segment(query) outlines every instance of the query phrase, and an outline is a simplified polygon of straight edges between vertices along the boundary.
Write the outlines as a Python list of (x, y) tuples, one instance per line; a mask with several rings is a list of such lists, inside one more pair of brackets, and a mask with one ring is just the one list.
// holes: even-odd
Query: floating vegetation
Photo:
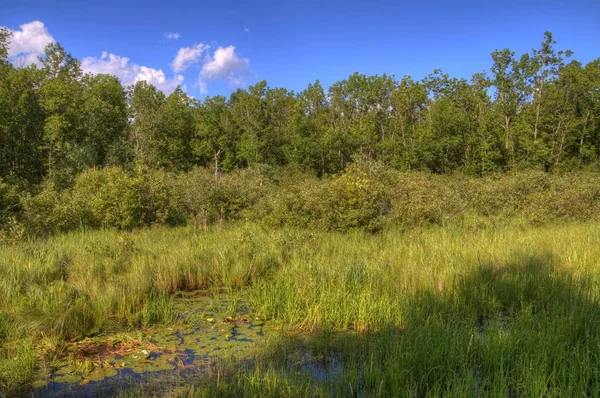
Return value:
[(246, 305), (237, 304), (232, 308), (232, 298), (213, 298), (204, 291), (188, 293), (177, 293), (174, 306), (179, 310), (179, 324), (145, 329), (138, 333), (97, 336), (67, 343), (64, 347), (63, 354), (45, 374), (41, 375), (34, 383), (35, 395), (54, 394), (73, 390), (66, 385), (86, 386), (91, 384), (90, 388), (109, 388), (119, 385), (124, 377), (130, 379), (146, 373), (200, 371), (216, 359), (222, 359), (250, 357), (265, 340), (265, 321), (261, 319), (253, 319), (250, 315), (239, 313), (229, 313), (223, 311), (233, 308), (247, 309)]

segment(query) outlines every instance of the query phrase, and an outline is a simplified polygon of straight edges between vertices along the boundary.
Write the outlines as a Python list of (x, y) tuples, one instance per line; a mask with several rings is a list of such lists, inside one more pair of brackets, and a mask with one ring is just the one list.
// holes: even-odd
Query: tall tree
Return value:
[(192, 106), (194, 103), (190, 97), (182, 91), (178, 86), (175, 91), (166, 98), (164, 109), (162, 113), (162, 134), (156, 135), (154, 143), (158, 160), (160, 165), (172, 170), (186, 170), (195, 164), (192, 152), (192, 140), (195, 135), (195, 124)]
[(84, 115), (83, 119), (85, 138), (85, 145), (90, 154), (94, 166), (103, 166), (110, 162), (119, 163), (123, 161), (122, 152), (125, 143), (128, 126), (126, 96), (124, 89), (116, 77), (103, 74), (85, 76), (83, 80), (84, 87), (83, 98)]
[(528, 65), (528, 56), (524, 55), (519, 62), (516, 60), (512, 51), (505, 49), (501, 51), (494, 51), (491, 55), (494, 62), (491, 68), (493, 76), (493, 84), (495, 88), (495, 103), (503, 120), (504, 138), (504, 147), (507, 158), (507, 163), (515, 164), (515, 140), (511, 130), (513, 121), (521, 111), (528, 98), (527, 82), (523, 72), (525, 66)]
[(287, 157), (292, 162), (301, 166), (306, 170), (314, 172), (318, 175), (322, 175), (331, 171), (329, 167), (329, 162), (326, 160), (327, 156), (328, 147), (325, 141), (331, 114), (325, 91), (318, 80), (314, 83), (309, 84), (307, 88), (298, 95), (293, 114), (293, 130), (287, 152)]
[(424, 113), (427, 105), (428, 96), (426, 87), (422, 84), (413, 80), (410, 76), (406, 76), (400, 82), (392, 95), (391, 102), (391, 106), (392, 118), (390, 131), (391, 135), (387, 137), (394, 153), (391, 163), (397, 168), (406, 170), (416, 168), (418, 168), (417, 149), (417, 138), (416, 131), (419, 124), (423, 122)]
[(135, 156), (136, 162), (146, 165), (157, 165), (161, 155), (158, 151), (158, 145), (155, 143), (159, 140), (163, 130), (163, 121), (162, 114), (164, 107), (165, 97), (164, 93), (153, 86), (144, 81), (138, 81), (130, 90), (128, 94), (129, 104), (129, 116), (131, 123), (130, 134)]
[(250, 87), (248, 91), (242, 90), (238, 90), (232, 94), (229, 101), (232, 113), (233, 119), (240, 130), (240, 139), (238, 152), (240, 163), (245, 166), (261, 163), (265, 163), (269, 155), (266, 137), (267, 122), (266, 113), (266, 105), (267, 84), (264, 80)]
[(40, 58), (44, 78), (39, 89), (42, 108), (45, 112), (44, 139), (46, 146), (48, 176), (57, 178), (61, 183), (65, 183), (85, 166), (87, 154), (82, 151), (82, 145), (85, 135), (83, 129), (83, 95), (82, 74), (79, 61), (66, 52), (59, 43), (53, 43), (46, 46), (44, 58)]
[(224, 170), (230, 170), (238, 166), (238, 158), (237, 154), (239, 139), (238, 129), (234, 122), (225, 97), (221, 96), (207, 97), (201, 105), (196, 108), (195, 117), (196, 128), (192, 146), (194, 154), (199, 165), (208, 166), (216, 158), (219, 163), (219, 167)]
[(568, 57), (572, 55), (571, 51), (563, 52), (564, 51), (555, 52), (553, 45), (557, 43), (553, 39), (552, 32), (545, 32), (543, 41), (540, 48), (533, 50), (533, 69), (532, 73), (533, 97), (533, 101), (535, 108), (534, 131), (534, 144), (537, 143), (539, 128), (540, 111), (545, 98), (546, 91), (545, 89), (549, 82), (555, 79), (558, 75), (559, 70), (563, 65), (563, 53)]

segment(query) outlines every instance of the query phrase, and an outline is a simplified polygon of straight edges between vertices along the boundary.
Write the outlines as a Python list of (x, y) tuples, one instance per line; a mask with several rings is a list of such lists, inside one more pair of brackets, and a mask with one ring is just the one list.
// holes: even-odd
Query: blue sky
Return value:
[[(538, 46), (547, 30), (553, 31), (559, 49), (573, 49), (576, 58), (584, 63), (600, 57), (600, 0), (494, 1), (312, 1), (160, 1), (130, 2), (122, 1), (0, 0), (0, 25), (20, 33), (12, 57), (27, 63), (46, 40), (57, 40), (92, 72), (110, 72), (116, 74), (126, 83), (144, 78), (168, 92), (178, 84), (184, 84), (188, 93), (201, 99), (204, 95), (228, 94), (239, 86), (245, 87), (265, 78), (270, 86), (282, 86), (298, 92), (317, 79), (326, 87), (356, 71), (367, 74), (392, 74), (399, 78), (408, 74), (419, 80), (437, 67), (456, 77), (468, 77), (475, 72), (489, 69), (491, 62), (490, 53), (495, 49), (509, 48), (519, 54)], [(164, 33), (172, 33), (179, 38), (166, 40)], [(35, 25), (20, 26), (38, 20)]]

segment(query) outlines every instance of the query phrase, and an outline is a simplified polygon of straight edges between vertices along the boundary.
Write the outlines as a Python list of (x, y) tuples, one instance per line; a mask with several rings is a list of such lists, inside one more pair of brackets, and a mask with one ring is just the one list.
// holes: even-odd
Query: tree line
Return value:
[(264, 80), (246, 89), (238, 89), (227, 98), (223, 96), (206, 97), (203, 101), (190, 97), (180, 88), (167, 95), (142, 80), (125, 88), (116, 77), (102, 74), (92, 75), (83, 73), (79, 62), (58, 43), (48, 45), (39, 65), (16, 68), (9, 62), (7, 47), (10, 42), (10, 32), (4, 29), (0, 34), (0, 177), (7, 181), (23, 181), (34, 185), (47, 179), (58, 186), (69, 187), (79, 173), (86, 169), (115, 165), (129, 167), (138, 165), (170, 171), (187, 171), (197, 166), (212, 167), (226, 171), (261, 164), (276, 166), (294, 165), (317, 176), (338, 174), (357, 159), (374, 160), (399, 171), (416, 170), (444, 173), (458, 172), (473, 175), (529, 169), (549, 171), (597, 168), (600, 152), (600, 58), (585, 65), (572, 59), (572, 51), (557, 51), (551, 32), (546, 32), (540, 47), (520, 56), (507, 49), (492, 52), (491, 71), (475, 73), (469, 80), (450, 76), (438, 69), (420, 81), (407, 76), (399, 80), (387, 74), (370, 76), (356, 73), (326, 89), (317, 81), (298, 93), (282, 88), (271, 88)]

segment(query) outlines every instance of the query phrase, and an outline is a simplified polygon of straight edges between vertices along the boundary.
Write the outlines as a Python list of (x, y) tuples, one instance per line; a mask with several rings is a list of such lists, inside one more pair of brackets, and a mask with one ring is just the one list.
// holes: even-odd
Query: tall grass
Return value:
[[(256, 316), (270, 319), (288, 332), (257, 358), (257, 366), (224, 368), (225, 379), (208, 378), (187, 392), (191, 395), (294, 395), (294, 390), (309, 395), (427, 396), (448, 395), (558, 396), (597, 395), (600, 391), (600, 244), (600, 227), (592, 222), (535, 227), (513, 224), (491, 228), (469, 225), (392, 230), (375, 235), (357, 231), (346, 233), (285, 229), (270, 230), (253, 224), (211, 228), (202, 234), (191, 228), (149, 229), (126, 232), (103, 230), (73, 233), (1, 247), (0, 260), (0, 341), (4, 359), (0, 363), (0, 381), (5, 389), (30, 380), (39, 360), (39, 348), (19, 351), (14, 348), (20, 340), (38, 348), (41, 341), (59, 342), (91, 333), (173, 322), (177, 315), (171, 293), (182, 290), (222, 288), (243, 292)], [(330, 371), (323, 377), (305, 372), (302, 358), (306, 353)], [(10, 373), (11, 363), (20, 364), (22, 371)]]

